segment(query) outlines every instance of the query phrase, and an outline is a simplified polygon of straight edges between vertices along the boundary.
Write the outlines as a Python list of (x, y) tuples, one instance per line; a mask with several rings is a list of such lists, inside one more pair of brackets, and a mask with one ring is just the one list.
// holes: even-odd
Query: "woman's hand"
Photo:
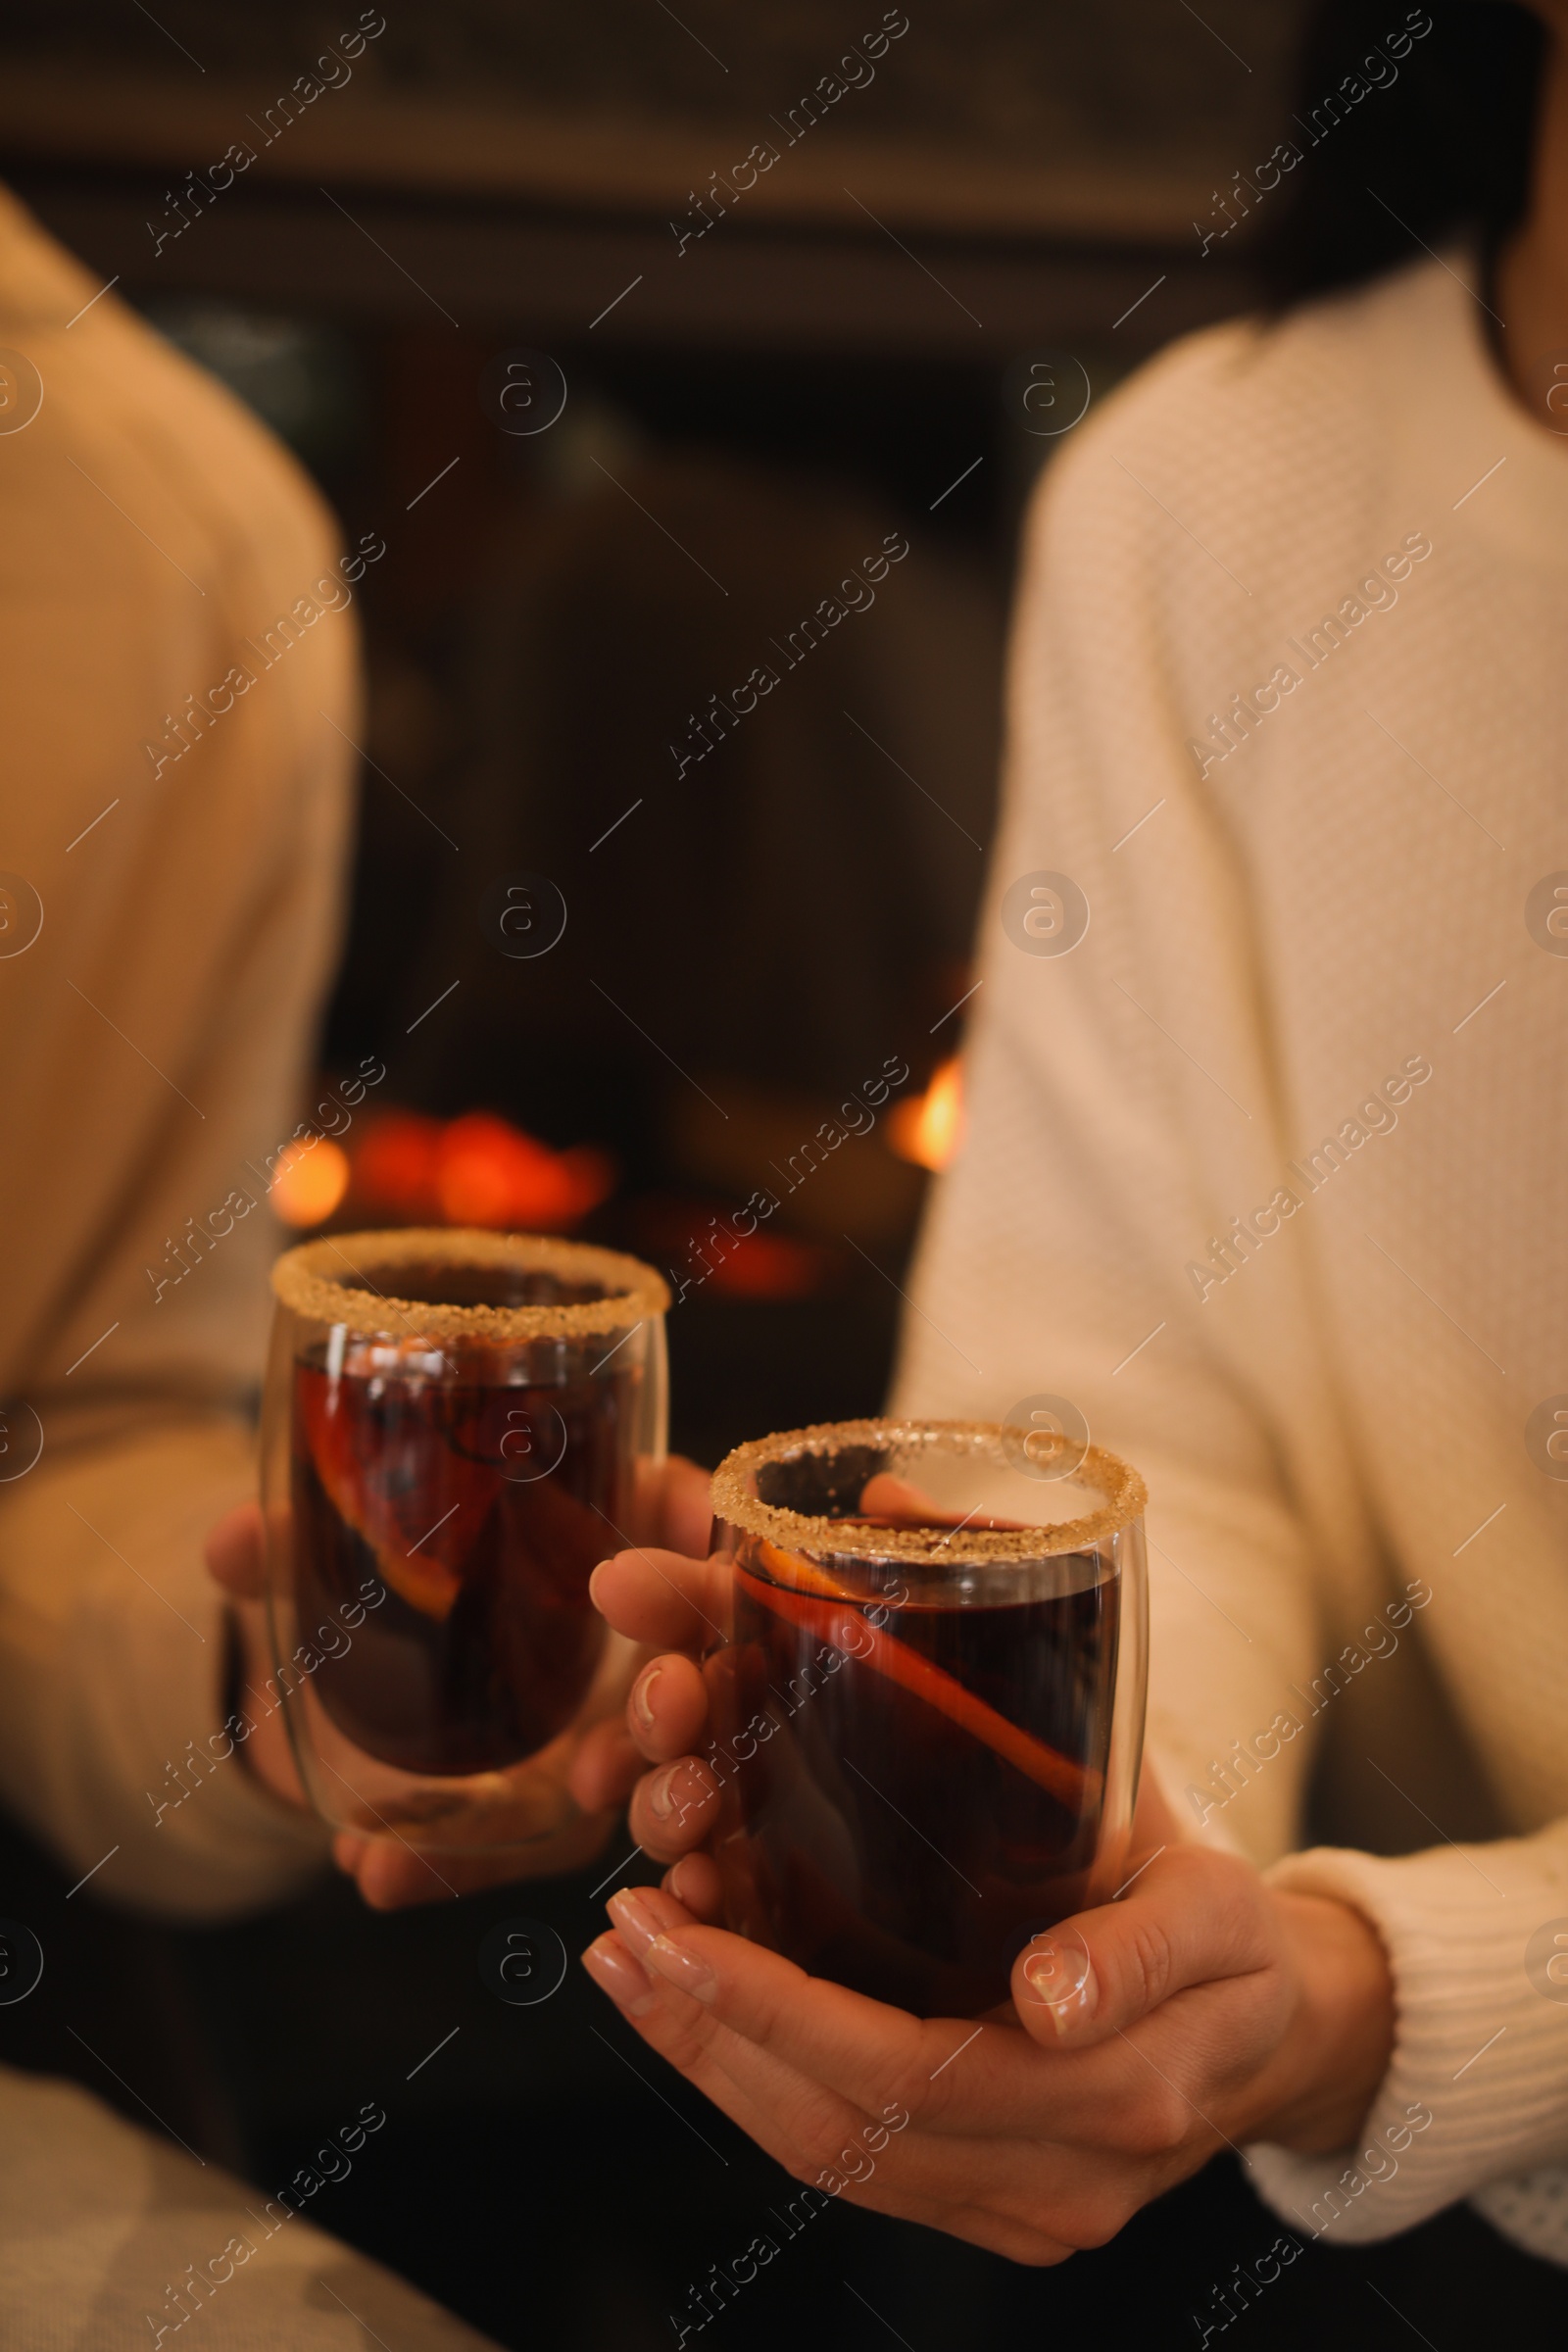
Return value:
[(801, 2180), (1032, 2263), (1051, 2263), (1110, 2238), (1142, 2205), (1200, 2167), (1218, 2148), (1264, 2137), (1306, 2151), (1332, 2151), (1353, 2136), (1386, 2070), (1393, 2041), (1393, 1988), (1381, 1941), (1359, 1914), (1335, 1901), (1271, 1890), (1248, 1863), (1188, 1842), (1152, 1783), (1145, 1781), (1124, 1898), (1070, 1918), (1018, 1957), (1010, 2006), (980, 2024), (919, 2020), (804, 1973), (790, 1962), (705, 1923), (718, 1915), (718, 1873), (700, 1848), (715, 1812), (716, 1783), (691, 1751), (706, 1733), (706, 1690), (694, 1657), (724, 1618), (729, 1570), (718, 1563), (624, 1552), (595, 1572), (594, 1597), (612, 1623), (638, 1641), (675, 1644), (645, 1667), (632, 1690), (627, 1723), (638, 1749), (654, 1766), (631, 1797), (631, 1834), (652, 1857), (672, 1864), (661, 1888), (621, 1892), (608, 1906), (614, 1926), (583, 1955), (590, 1974), (653, 2046)]
[[(597, 1687), (584, 1713), (550, 1748), (501, 1777), (514, 1784), (520, 1799), (564, 1799), (568, 1817), (560, 1830), (523, 1849), (465, 1856), (459, 1844), (426, 1854), (390, 1837), (338, 1831), (332, 1856), (372, 1907), (392, 1909), (520, 1879), (560, 1874), (587, 1863), (600, 1851), (645, 1761), (625, 1727), (626, 1673)], [(279, 1708), (263, 1699), (272, 1670), (265, 1623), (266, 1574), (262, 1513), (253, 1503), (229, 1512), (208, 1535), (207, 1568), (228, 1598), (243, 1648), (238, 1710), (254, 1727), (237, 1749), (249, 1770), (274, 1796), (302, 1810), (308, 1809)], [(708, 1473), (676, 1457), (662, 1466), (647, 1504), (651, 1539), (696, 1551), (706, 1543), (710, 1524)]]
[(1024, 2263), (1049, 2264), (1106, 2241), (1147, 2202), (1198, 2169), (1221, 2147), (1262, 2137), (1329, 2151), (1353, 2134), (1387, 2066), (1393, 2001), (1381, 1944), (1360, 1916), (1333, 1901), (1271, 1892), (1246, 1863), (1194, 1846), (1174, 1844), (1150, 1863), (1124, 1900), (1076, 1916), (1021, 1956), (1012, 1976), (1013, 2012), (981, 2022), (916, 2019), (807, 1975), (783, 1958), (695, 1920), (666, 1888), (621, 1892), (608, 1906), (615, 1926), (584, 1954), (589, 1972), (647, 2041), (805, 2183), (950, 2232)]
[[(678, 1894), (700, 1917), (717, 1917), (717, 1874), (698, 1851), (713, 1826), (719, 1783), (693, 1752), (709, 1731), (709, 1690), (697, 1659), (708, 1647), (727, 1637), (733, 1570), (727, 1560), (702, 1559), (653, 1547), (620, 1552), (597, 1567), (589, 1585), (594, 1603), (615, 1631), (660, 1653), (641, 1669), (629, 1692), (626, 1733), (637, 1764), (627, 1821), (633, 1839), (651, 1859), (670, 1865), (692, 1855), (682, 1872)], [(637, 1777), (645, 1760), (662, 1768)]]

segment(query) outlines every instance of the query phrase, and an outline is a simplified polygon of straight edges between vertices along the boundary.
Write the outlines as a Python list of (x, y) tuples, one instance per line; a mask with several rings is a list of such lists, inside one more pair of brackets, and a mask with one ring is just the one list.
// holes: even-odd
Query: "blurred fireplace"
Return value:
[[(369, 686), (352, 923), (320, 1052), (327, 1070), (378, 1053), (401, 1129), (402, 1193), (317, 1160), (310, 1216), (466, 1213), (566, 1226), (642, 1250), (688, 1286), (671, 1327), (679, 1436), (705, 1452), (766, 1425), (877, 1406), (931, 1152), (900, 1153), (890, 1119), (960, 1047), (970, 937), (994, 808), (1003, 626), (1021, 499), (1052, 443), (1031, 437), (1002, 396), (1019, 353), (1051, 348), (1101, 394), (1153, 344), (1245, 299), (1245, 267), (1193, 247), (1190, 220), (1265, 122), (1293, 10), (1256, 19), (1245, 90), (1220, 91), (1204, 35), (1142, 0), (1118, 0), (1118, 110), (1103, 114), (1106, 29), (1067, 11), (987, 18), (936, 0), (876, 74), (727, 207), (713, 172), (821, 72), (810, 16), (763, 12), (733, 60), (715, 13), (653, 28), (612, 0), (603, 53), (547, 9), (469, 0), (398, 12), (356, 59), (353, 80), (311, 103), (216, 195), (203, 167), (288, 83), (316, 19), (291, 6), (128, 12), (88, 0), (91, 62), (74, 53), (51, 11), (23, 6), (1, 37), (0, 144), (9, 177), (57, 233), (270, 418), (313, 469), (352, 536), (374, 530), (388, 548), (360, 592)], [(480, 398), (485, 368), (514, 346), (544, 347), (566, 372), (565, 413), (534, 439), (504, 433)], [(567, 913), (560, 944), (532, 961), (501, 953), (487, 906), (518, 874), (553, 884)], [(711, 1241), (764, 1188), (778, 1202), (744, 1253)], [(708, 187), (714, 231), (684, 251), (669, 231)], [(862, 1126), (867, 1082), (907, 1069)]]

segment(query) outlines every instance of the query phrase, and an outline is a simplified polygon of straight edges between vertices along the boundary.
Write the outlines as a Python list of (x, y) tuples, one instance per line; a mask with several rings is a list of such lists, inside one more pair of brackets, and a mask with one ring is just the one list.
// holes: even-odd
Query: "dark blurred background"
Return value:
[[(319, 1049), (326, 1080), (374, 1053), (389, 1066), (375, 1113), (302, 1163), (280, 1195), (300, 1229), (431, 1217), (570, 1231), (637, 1250), (688, 1286), (670, 1319), (675, 1443), (705, 1459), (764, 1429), (878, 1408), (924, 1185), (952, 1145), (968, 946), (994, 810), (1004, 630), (1022, 502), (1076, 415), (1168, 337), (1244, 308), (1256, 294), (1235, 187), (1281, 136), (1298, 6), (1185, 0), (916, 0), (867, 80), (802, 110), (882, 10), (599, 0), (570, 9), (484, 0), (323, 6), (14, 0), (0, 32), (0, 169), (51, 230), (289, 441), (355, 539), (385, 539), (357, 595), (368, 663), (361, 829), (345, 953)], [(648, 2054), (576, 1971), (540, 2006), (507, 2008), (479, 1981), (478, 1944), (498, 1921), (542, 1920), (573, 1955), (602, 1926), (602, 1893), (649, 1872), (622, 1844), (582, 1877), (377, 1919), (336, 1881), (281, 1914), (220, 1931), (173, 1933), (73, 1900), (43, 1856), (10, 1845), (6, 1911), (64, 1921), (35, 1999), (0, 2014), (4, 2055), (76, 2077), (272, 2191), (367, 2098), (390, 2120), (316, 2213), (512, 2345), (662, 2347), (703, 2319), (690, 2291), (766, 2232), (781, 2256), (708, 2325), (760, 2346), (897, 2340), (919, 2352), (1060, 2327), (1171, 2342), (1279, 2230), (1222, 2166), (1062, 2273), (1025, 2273), (932, 2234), (840, 2207), (785, 2239), (790, 2181)], [(1387, 2341), (1356, 2257), (1313, 2251), (1257, 2341)], [(873, 1124), (790, 1187), (803, 1146), (865, 1081), (906, 1067)], [(808, 651), (800, 624), (879, 548), (908, 544), (864, 602)], [(1380, 2259), (1388, 2292), (1430, 2326), (1419, 2233)], [(759, 1187), (782, 1203), (747, 1247), (695, 1249)], [(322, 88), (314, 62), (362, 25), (351, 77)], [(497, 401), (509, 358), (524, 368), (532, 415)], [(521, 957), (509, 905), (557, 944)], [(734, 692), (761, 664), (779, 683), (748, 711)], [(778, 159), (751, 187), (736, 170), (760, 142)]]
[[(925, 1175), (952, 1142), (952, 1088), (919, 1104), (960, 1040), (968, 944), (994, 806), (1004, 625), (1020, 505), (1066, 420), (1169, 335), (1243, 307), (1252, 289), (1229, 242), (1201, 250), (1228, 183), (1270, 150), (1297, 9), (1122, 0), (1090, 12), (998, 0), (901, 12), (808, 4), (735, 12), (610, 0), (569, 12), (492, 0), (368, 9), (91, 3), (13, 6), (0, 38), (0, 163), (47, 226), (289, 441), (356, 538), (386, 541), (359, 595), (368, 668), (362, 824), (348, 946), (320, 1049), (323, 1078), (375, 1052), (391, 1073), (342, 1164), (319, 1151), (283, 1202), (302, 1227), (443, 1216), (574, 1231), (634, 1249), (693, 1282), (671, 1324), (675, 1443), (707, 1459), (757, 1431), (878, 1406)], [(908, 1066), (894, 1108), (789, 1194), (777, 1175), (848, 1093), (889, 1062)], [(519, 873), (553, 882), (568, 912), (560, 946), (531, 960), (502, 955), (484, 908)], [(566, 406), (544, 431), (482, 393), (486, 368), (521, 349), (557, 364)], [(891, 533), (910, 554), (791, 671), (791, 633)], [(760, 1235), (707, 1274), (691, 1244), (761, 1185), (783, 1201)], [(763, 662), (781, 682), (752, 712), (695, 731)], [(745, 158), (770, 145), (778, 159), (746, 188)]]

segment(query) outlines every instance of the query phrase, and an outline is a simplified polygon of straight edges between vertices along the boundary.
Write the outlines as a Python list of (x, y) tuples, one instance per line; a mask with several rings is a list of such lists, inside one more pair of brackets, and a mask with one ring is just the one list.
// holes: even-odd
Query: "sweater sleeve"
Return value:
[(96, 1891), (192, 1916), (218, 1916), (276, 1897), (320, 1863), (326, 1833), (263, 1790), (223, 1732), (225, 1635), (220, 1596), (202, 1570), (202, 1538), (217, 1515), (255, 1492), (253, 1415), (269, 1312), (266, 1268), (281, 1238), (267, 1205), (270, 1176), (299, 1118), (317, 1013), (336, 947), (356, 713), (355, 633), (331, 522), (284, 454), (242, 410), (106, 295), (71, 327), (94, 284), (0, 195), (0, 340), (24, 350), (47, 387), (37, 417), (4, 441), (8, 530), (0, 558), (8, 859), (42, 926), (0, 965), (0, 1086), (16, 1138), (0, 1168), (0, 1396), (7, 1396), (0, 1493), (0, 1792)]
[(1282, 2218), (1334, 2242), (1366, 2242), (1407, 2230), (1466, 2194), (1505, 2232), (1546, 2259), (1568, 2264), (1568, 1821), (1529, 1838), (1440, 1847), (1394, 1860), (1323, 1847), (1289, 1857), (1269, 1871), (1271, 1885), (1342, 1900), (1371, 1921), (1389, 1952), (1396, 1990), (1396, 2034), (1393, 2062), (1355, 2143), (1330, 2156), (1305, 2157), (1262, 2144), (1248, 2151), (1255, 2185)]
[[(1209, 597), (1169, 543), (1185, 546), (1118, 462), (1159, 391), (1156, 366), (1125, 421), (1117, 405), (1053, 466), (1031, 519), (1011, 655), (1004, 814), (981, 920), (977, 992), (965, 1055), (966, 1140), (935, 1192), (917, 1258), (895, 1395), (908, 1409), (1003, 1415), (1062, 1399), (1095, 1439), (1133, 1459), (1148, 1480), (1152, 1624), (1151, 1746), (1169, 1795), (1194, 1830), (1269, 1862), (1296, 1841), (1314, 1734), (1309, 1704), (1292, 1693), (1321, 1667), (1339, 1616), (1371, 1583), (1371, 1544), (1298, 1255), (1284, 1243), (1259, 1252), (1220, 1317), (1196, 1280), (1236, 1203), (1269, 1199), (1284, 1163), (1246, 879), (1219, 811), (1185, 747), (1182, 713), (1192, 694), (1168, 616)], [(1029, 907), (1080, 906), (1062, 931), (1025, 923)]]
[[(1223, 678), (1268, 673), (1256, 612), (1146, 488), (1196, 479), (1196, 453), (1249, 429), (1226, 406), (1250, 330), (1235, 328), (1156, 363), (1054, 462), (1031, 520), (1012, 652), (1004, 818), (984, 906), (965, 1075), (968, 1132), (934, 1196), (918, 1254), (895, 1393), (900, 1409), (1007, 1416), (1065, 1409), (1147, 1475), (1152, 1611), (1149, 1757), (1191, 1832), (1243, 1851), (1285, 1885), (1328, 1892), (1365, 1912), (1389, 1948), (1398, 2010), (1397, 2050), (1357, 2149), (1323, 2162), (1254, 2150), (1257, 2180), (1285, 2218), (1365, 2238), (1387, 2235), (1467, 2194), (1522, 2240), (1568, 2260), (1555, 2167), (1568, 2153), (1568, 2022), (1532, 1938), (1568, 1929), (1565, 1831), (1391, 1860), (1364, 1853), (1295, 1853), (1335, 1666), (1387, 1592), (1384, 1562), (1306, 1250), (1290, 1239), (1289, 1140), (1247, 835), (1185, 743), (1194, 713), (1223, 702)], [(1397, 1675), (1380, 1666), (1377, 1704), (1392, 1707)], [(1216, 1269), (1238, 1274), (1215, 1308)], [(1272, 1200), (1273, 1220), (1233, 1214)]]

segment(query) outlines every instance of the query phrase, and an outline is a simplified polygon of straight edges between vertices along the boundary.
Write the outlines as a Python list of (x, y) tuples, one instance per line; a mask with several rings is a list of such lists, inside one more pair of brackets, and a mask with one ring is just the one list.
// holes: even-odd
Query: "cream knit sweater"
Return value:
[[(1282, 2217), (1332, 2241), (1385, 2237), (1465, 2195), (1519, 2243), (1568, 2263), (1568, 1226), (1563, 1217), (1568, 946), (1553, 891), (1568, 880), (1568, 447), (1514, 407), (1491, 360), (1458, 256), (1267, 323), (1236, 322), (1176, 345), (1079, 429), (1043, 485), (1030, 527), (1012, 667), (1007, 805), (984, 917), (967, 1144), (938, 1192), (917, 1267), (898, 1400), (927, 1410), (1001, 1412), (1044, 1391), (1066, 1396), (1149, 1476), (1153, 1635), (1151, 1739), (1163, 1783), (1200, 1834), (1235, 1840), (1285, 1885), (1342, 1896), (1377, 1925), (1397, 1980), (1397, 2049), (1359, 2141), (1329, 2161), (1252, 2149), (1253, 2179)], [(1298, 1848), (1313, 1763), (1344, 1847)]]
[(221, 388), (150, 331), (0, 189), (0, 1795), (102, 1893), (196, 1916), (220, 1917), (285, 1893), (324, 1858), (322, 1826), (269, 1796), (221, 1733), (224, 1610), (200, 1554), (213, 1519), (255, 1491), (254, 1442), (246, 1416), (264, 1362), (267, 1264), (283, 1238), (267, 1211), (268, 1167), (294, 1130), (311, 1032), (335, 950), (356, 712), (356, 638), (330, 519), (281, 448)]

